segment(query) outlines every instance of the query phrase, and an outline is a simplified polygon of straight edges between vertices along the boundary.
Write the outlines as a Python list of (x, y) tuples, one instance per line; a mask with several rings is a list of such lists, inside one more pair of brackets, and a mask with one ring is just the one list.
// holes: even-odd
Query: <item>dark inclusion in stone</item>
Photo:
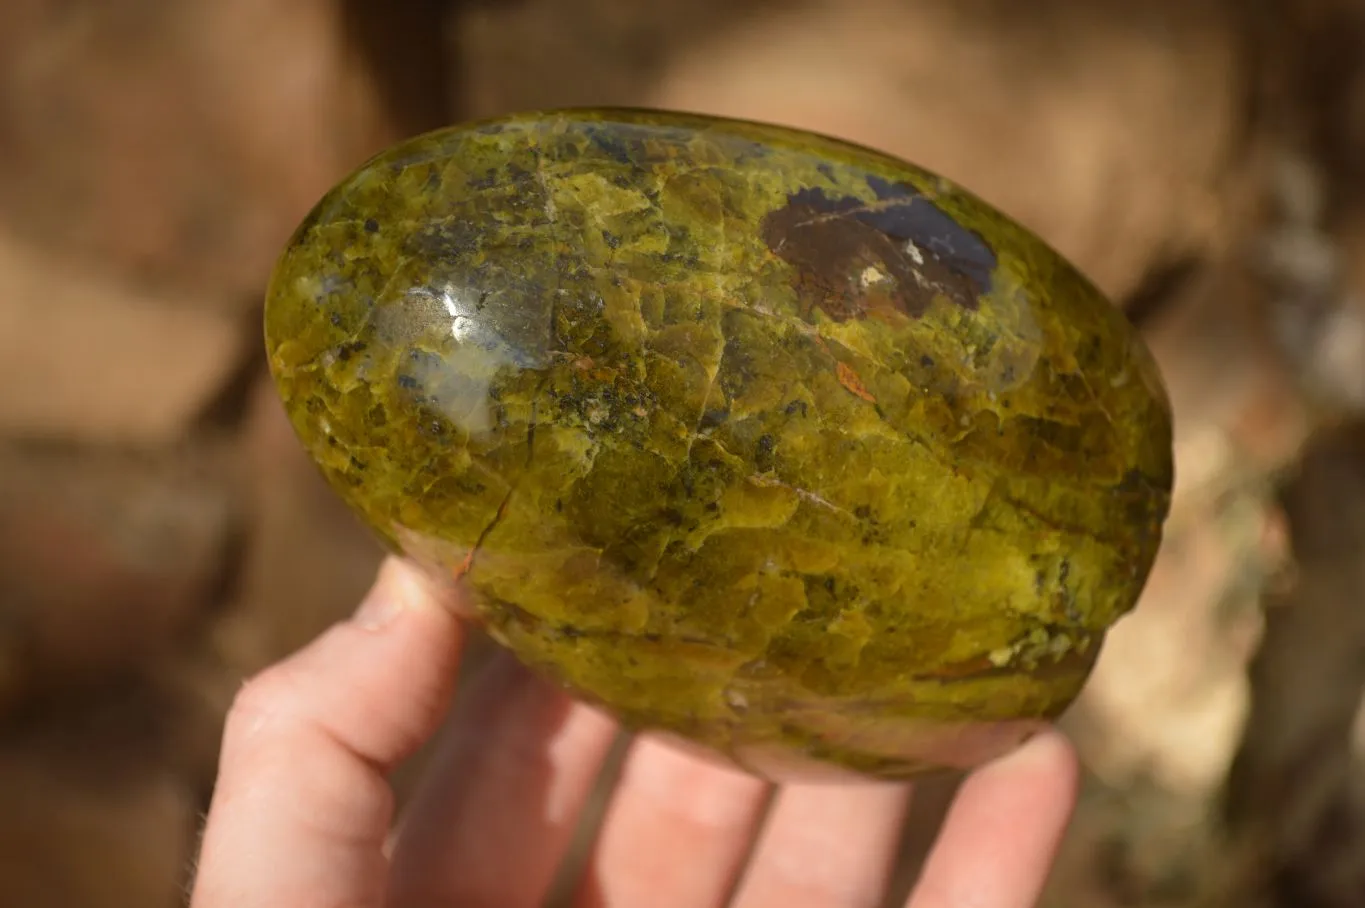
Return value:
[[(819, 308), (836, 321), (865, 317), (869, 310), (890, 305), (908, 316), (920, 317), (937, 296), (965, 308), (976, 308), (978, 298), (990, 290), (992, 272), (997, 263), (993, 251), (979, 235), (957, 222), (911, 186), (895, 186), (874, 177), (868, 181), (877, 198), (871, 203), (853, 197), (831, 198), (818, 189), (804, 188), (789, 196), (787, 205), (766, 215), (761, 226), (763, 239), (771, 251), (794, 267), (798, 292), (809, 308)], [(874, 268), (889, 279), (894, 289), (886, 291), (859, 286), (867, 268)]]
[(847, 773), (900, 778), (943, 767), (969, 767), (1003, 753), (1068, 707), (1086, 680), (1108, 628), (1136, 603), (1159, 545), (1172, 482), (1170, 412), (1157, 370), (1136, 332), (1084, 277), (1037, 238), (968, 193), (912, 165), (844, 142), (772, 126), (661, 112), (586, 110), (521, 115), (429, 133), (379, 155), (331, 191), (305, 220), (283, 253), (270, 283), (264, 332), (272, 370), (295, 430), (332, 485), (391, 548), (463, 586), (476, 617), (526, 663), (634, 727), (666, 732), (758, 773), (784, 778)]

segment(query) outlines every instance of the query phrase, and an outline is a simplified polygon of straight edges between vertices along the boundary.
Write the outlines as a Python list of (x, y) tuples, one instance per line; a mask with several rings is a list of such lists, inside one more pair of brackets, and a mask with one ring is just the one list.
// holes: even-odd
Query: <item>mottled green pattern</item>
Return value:
[(866, 149), (775, 127), (660, 113), (578, 110), (474, 124), (418, 138), (377, 157), (325, 197), (297, 232), (273, 275), (265, 324), (270, 363), (296, 430), (335, 488), (396, 549), (466, 582), (493, 633), (522, 657), (635, 725), (671, 731), (725, 753), (754, 771), (780, 776), (840, 767), (889, 776), (976, 763), (1001, 752), (1067, 706), (1083, 683), (1107, 627), (1133, 605), (1156, 553), (1172, 480), (1169, 408), (1152, 360), (1128, 322), (1081, 275), (1030, 234), (942, 179)]

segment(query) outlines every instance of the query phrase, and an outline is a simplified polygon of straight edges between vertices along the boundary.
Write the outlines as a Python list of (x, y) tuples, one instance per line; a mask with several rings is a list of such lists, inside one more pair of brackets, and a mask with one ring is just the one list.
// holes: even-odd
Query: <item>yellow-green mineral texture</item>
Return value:
[(932, 769), (971, 767), (1006, 752), (1068, 707), (1086, 679), (1108, 627), (1135, 604), (1158, 547), (1173, 480), (1170, 408), (1153, 360), (1129, 322), (1081, 274), (1029, 232), (942, 178), (865, 148), (784, 128), (657, 111), (577, 110), (509, 116), (424, 135), (375, 157), (321, 200), (292, 238), (270, 282), (265, 329), (270, 365), (295, 429), (335, 489), (393, 549), (460, 583), (491, 634), (529, 665), (634, 727), (684, 738), (767, 778), (907, 777)]

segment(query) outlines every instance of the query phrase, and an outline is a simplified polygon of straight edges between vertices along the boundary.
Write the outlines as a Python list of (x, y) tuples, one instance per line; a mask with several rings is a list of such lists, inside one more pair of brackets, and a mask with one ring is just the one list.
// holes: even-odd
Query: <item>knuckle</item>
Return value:
[(226, 739), (234, 741), (254, 737), (266, 726), (292, 712), (295, 686), (289, 672), (281, 666), (273, 666), (247, 679), (238, 690), (227, 712), (224, 733)]

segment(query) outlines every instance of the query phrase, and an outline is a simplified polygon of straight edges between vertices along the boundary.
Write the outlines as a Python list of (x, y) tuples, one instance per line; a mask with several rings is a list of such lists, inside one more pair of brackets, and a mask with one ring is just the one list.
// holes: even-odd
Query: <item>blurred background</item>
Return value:
[[(364, 158), (400, 137), (465, 118), (574, 103), (656, 105), (757, 118), (834, 133), (912, 159), (962, 183), (1033, 228), (1088, 272), (1145, 332), (1163, 367), (1176, 408), (1178, 489), (1163, 553), (1139, 610), (1116, 629), (1087, 693), (1065, 720), (1087, 762), (1086, 792), (1050, 892), (1048, 906), (1331, 906), (1365, 904), (1365, 153), (1365, 3), (1360, 0), (652, 0), (290, 0), (8, 0), (0, 5), (0, 905), (162, 908), (178, 905), (214, 775), (220, 721), (242, 679), (291, 651), (353, 608), (376, 567), (379, 549), (325, 488), (293, 439), (266, 379), (259, 329), (262, 291), (274, 256), (317, 196)], [(903, 877), (908, 879), (951, 783), (919, 797), (907, 831)]]

